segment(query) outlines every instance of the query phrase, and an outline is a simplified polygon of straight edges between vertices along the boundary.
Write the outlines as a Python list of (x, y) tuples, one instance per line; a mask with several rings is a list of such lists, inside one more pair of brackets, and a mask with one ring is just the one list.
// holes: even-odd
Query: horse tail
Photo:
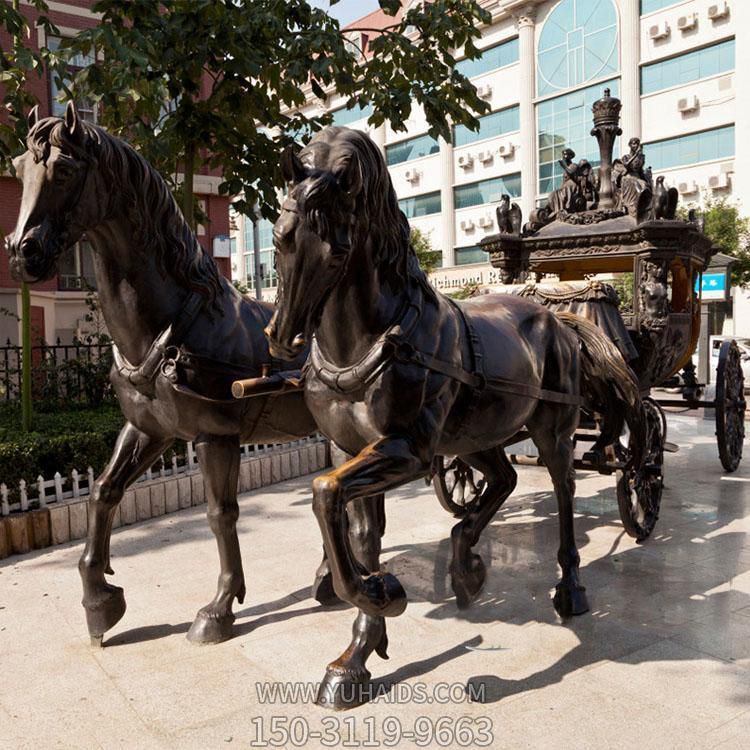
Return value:
[[(580, 342), (581, 356), (581, 393), (586, 405), (604, 416), (605, 424), (610, 419), (612, 424), (622, 424), (622, 416), (630, 431), (629, 450), (630, 454), (628, 462), (630, 466), (640, 466), (646, 439), (646, 420), (637, 377), (619, 350), (602, 329), (590, 321), (572, 313), (560, 312), (555, 315), (565, 326), (574, 332)], [(619, 434), (609, 436), (614, 440)]]

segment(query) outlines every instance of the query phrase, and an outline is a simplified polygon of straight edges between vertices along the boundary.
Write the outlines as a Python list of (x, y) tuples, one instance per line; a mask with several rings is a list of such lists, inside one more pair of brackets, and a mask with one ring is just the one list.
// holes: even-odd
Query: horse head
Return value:
[(273, 230), (278, 284), (277, 310), (266, 329), (272, 354), (289, 359), (301, 351), (320, 320), (325, 304), (335, 287), (342, 281), (356, 254), (358, 273), (378, 273), (381, 281), (390, 279), (392, 286), (402, 285), (406, 279), (409, 244), (409, 225), (399, 207), (382, 154), (369, 137), (361, 132), (341, 127), (330, 127), (316, 135), (300, 153), (288, 150), (282, 158), (282, 172), (289, 191)]
[(7, 241), (11, 272), (16, 279), (31, 282), (48, 279), (56, 273), (57, 261), (62, 253), (80, 239), (85, 230), (101, 217), (96, 216), (100, 202), (91, 197), (97, 189), (95, 171), (92, 167), (96, 162), (94, 128), (80, 119), (72, 101), (67, 107), (64, 118), (54, 117), (38, 119), (37, 108), (33, 109), (28, 118), (27, 150), (13, 161), (16, 175), (23, 185), (21, 206), (14, 233)]

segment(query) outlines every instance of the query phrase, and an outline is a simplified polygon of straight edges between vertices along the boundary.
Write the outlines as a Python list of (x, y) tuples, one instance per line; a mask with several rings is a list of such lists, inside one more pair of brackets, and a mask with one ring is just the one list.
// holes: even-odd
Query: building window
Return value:
[(481, 57), (474, 59), (464, 59), (456, 63), (455, 69), (466, 77), (471, 78), (519, 62), (519, 43), (517, 37), (484, 50), (482, 50)]
[[(66, 73), (63, 77), (64, 84), (69, 87), (77, 71), (94, 63), (95, 59), (94, 54), (84, 55), (77, 53), (69, 59), (66, 68)], [(50, 80), (51, 111), (53, 116), (63, 117), (65, 112), (66, 103), (59, 101), (58, 96), (65, 90), (57, 85), (56, 76), (52, 72)], [(96, 123), (96, 109), (93, 103), (85, 99), (80, 99), (75, 102), (79, 115), (85, 120)], [(50, 36), (47, 39), (47, 47), (54, 52), (58, 51), (64, 37)]]
[(641, 15), (645, 15), (662, 9), (669, 6), (682, 2), (682, 0), (641, 0)]
[(373, 111), (372, 104), (361, 106), (357, 104), (352, 109), (342, 108), (336, 110), (331, 113), (333, 118), (332, 125), (337, 126), (345, 126), (362, 119), (369, 118)]
[(515, 198), (521, 195), (521, 173), (515, 173), (501, 177), (484, 180), (471, 184), (454, 187), (454, 196), (455, 208), (459, 209), (491, 203), (499, 202), (503, 194), (507, 194)]
[[(572, 148), (576, 154), (576, 160), (586, 159), (595, 167), (599, 162), (599, 151), (597, 141), (590, 135), (592, 120), (592, 106), (595, 101), (602, 97), (604, 88), (609, 87), (613, 97), (618, 95), (619, 81), (615, 79), (542, 102), (537, 105), (537, 116), (539, 179), (539, 194), (547, 194), (559, 185), (562, 175), (562, 169), (558, 164), (563, 148)], [(615, 146), (616, 153), (619, 145), (619, 138)]]
[[(259, 251), (261, 270), (261, 288), (273, 288), (277, 286), (277, 276), (274, 262), (273, 231), (273, 222), (261, 217), (258, 222)], [(245, 270), (246, 282), (251, 289), (255, 290), (255, 263), (254, 259), (255, 247), (253, 235), (253, 222), (247, 218), (244, 223)]]
[(96, 279), (92, 254), (93, 250), (89, 242), (85, 240), (81, 240), (62, 253), (58, 262), (58, 291), (75, 291), (96, 289)]
[(734, 70), (735, 66), (735, 40), (731, 39), (715, 45), (641, 67), (641, 93), (645, 95), (675, 86), (683, 85), (705, 78)]
[(644, 145), (647, 163), (655, 170), (662, 170), (685, 165), (692, 165), (702, 162), (733, 157), (735, 153), (735, 125), (731, 125), (715, 129), (650, 143)]
[(506, 133), (518, 131), (520, 127), (519, 105), (510, 107), (479, 118), (480, 126), (479, 130), (475, 132), (462, 125), (454, 126), (453, 131), (454, 147), (460, 147), (481, 140), (499, 136)]
[(489, 256), (486, 250), (481, 249), (477, 244), (472, 246), (455, 248), (455, 265), (458, 266), (479, 263), (484, 263), (488, 262)]
[(538, 44), (537, 73), (538, 96), (556, 93), (618, 72), (618, 41), (617, 12), (613, 0), (562, 0), (549, 15), (544, 23)]
[(390, 145), (386, 147), (386, 159), (388, 166), (396, 165), (407, 161), (434, 154), (439, 151), (439, 145), (437, 140), (431, 136), (427, 135), (422, 135)]
[(433, 214), (440, 213), (441, 209), (441, 200), (440, 191), (434, 192), (414, 197), (399, 200), (399, 207), (408, 219), (416, 218)]

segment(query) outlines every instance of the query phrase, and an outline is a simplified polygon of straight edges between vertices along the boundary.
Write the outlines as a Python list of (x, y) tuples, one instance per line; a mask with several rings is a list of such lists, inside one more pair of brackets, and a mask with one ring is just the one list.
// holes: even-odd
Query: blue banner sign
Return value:
[[(724, 301), (727, 297), (727, 272), (720, 272), (718, 273), (704, 273), (700, 278), (702, 282), (700, 290), (700, 296), (703, 301)], [(695, 291), (697, 295), (699, 291), (698, 285), (700, 280), (696, 280)]]

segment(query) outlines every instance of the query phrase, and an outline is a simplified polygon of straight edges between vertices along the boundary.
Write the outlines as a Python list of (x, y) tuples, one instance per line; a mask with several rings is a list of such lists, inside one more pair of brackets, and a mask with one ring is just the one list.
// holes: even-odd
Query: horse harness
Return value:
[(482, 343), (473, 326), (470, 319), (456, 302), (446, 298), (458, 314), (467, 332), (472, 364), (472, 371), (439, 359), (416, 348), (410, 340), (422, 313), (422, 294), (416, 302), (408, 295), (395, 320), (356, 364), (341, 368), (327, 361), (321, 351), (316, 338), (312, 339), (309, 366), (324, 384), (341, 395), (358, 398), (391, 362), (416, 365), (430, 371), (444, 375), (463, 384), (472, 389), (473, 393), (471, 408), (476, 404), (482, 392), (486, 390), (529, 398), (541, 401), (579, 406), (583, 404), (582, 399), (577, 396), (497, 377), (488, 377), (484, 374)]

